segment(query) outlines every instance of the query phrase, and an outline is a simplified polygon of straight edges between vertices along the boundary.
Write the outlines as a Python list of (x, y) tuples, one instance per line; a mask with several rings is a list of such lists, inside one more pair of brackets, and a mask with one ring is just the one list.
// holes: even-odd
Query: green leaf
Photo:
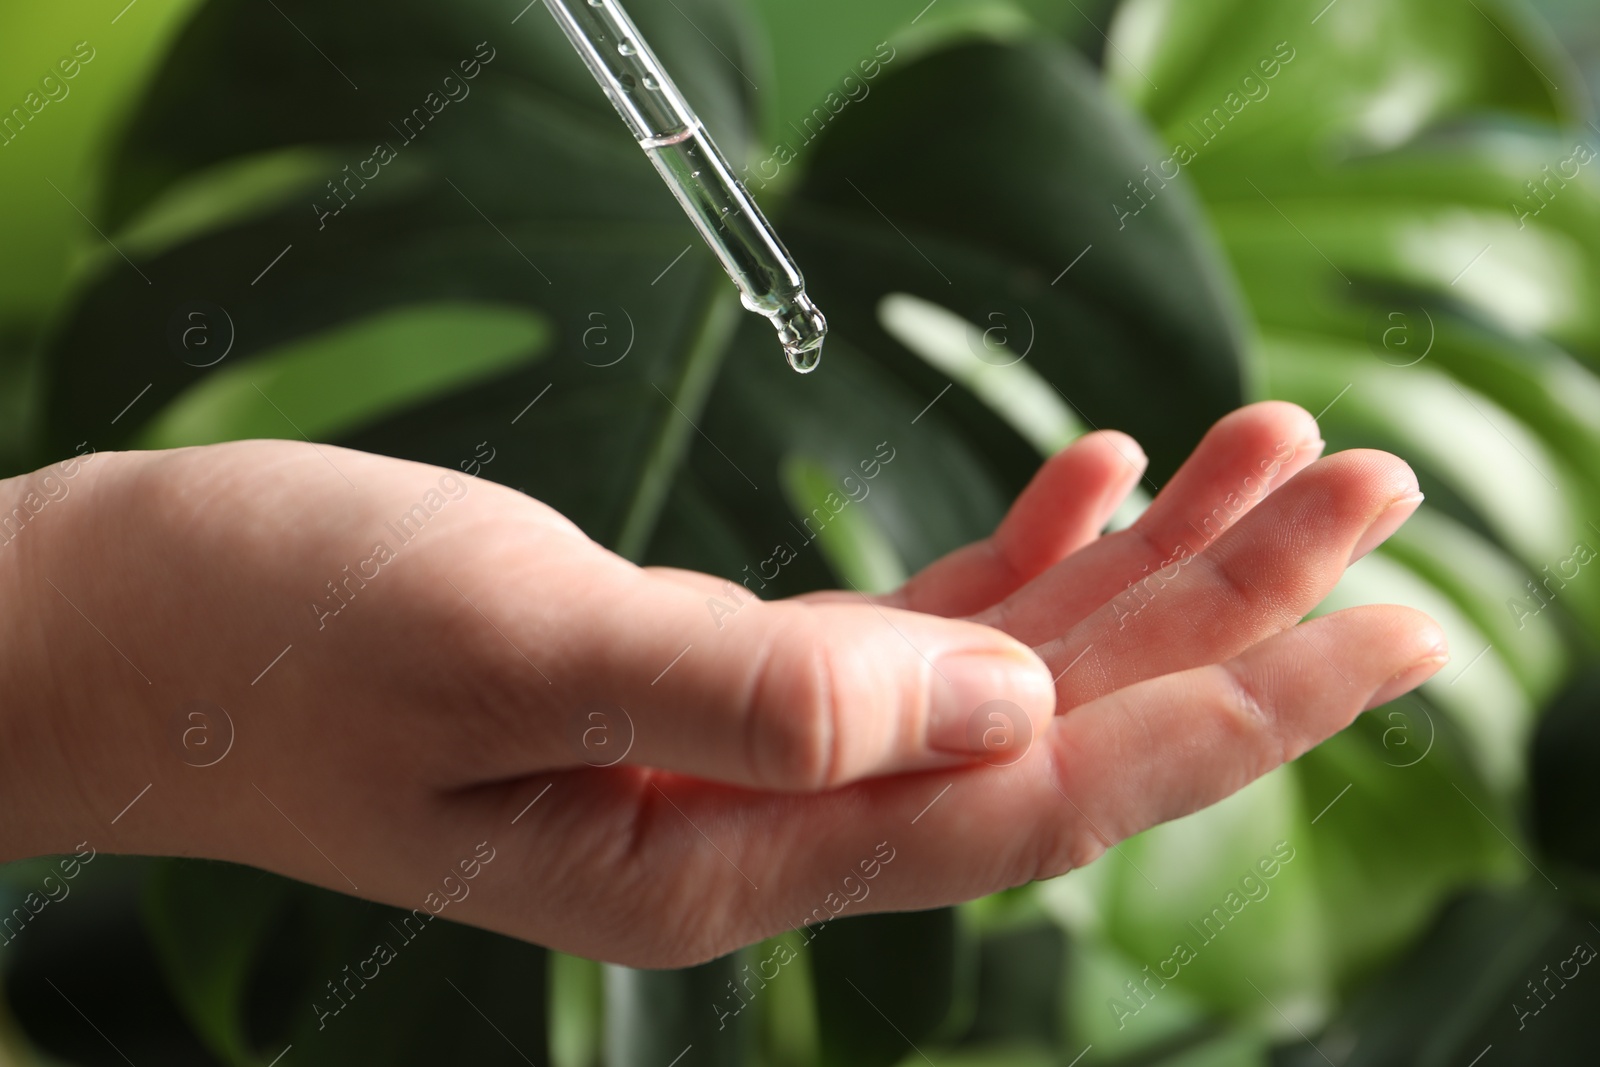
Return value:
[(194, 173), (168, 187), (117, 235), (118, 246), (133, 256), (150, 258), (223, 226), (233, 225), (284, 207), (291, 201), (317, 198), (328, 173), (338, 173), (343, 162), (333, 151), (294, 147), (226, 161)]
[[(104, 146), (197, 0), (157, 0), (108, 29), (117, 12), (104, 3), (66, 9), (55, 5), (8, 5), (0, 16), (0, 111), (12, 120), (0, 142), (0, 194), (9, 208), (0, 219), (0, 476), (31, 470), (40, 419), (40, 370), (37, 359), (45, 334), (83, 279), (82, 263), (108, 249), (91, 220)], [(45, 103), (34, 117), (20, 126), (12, 109), (22, 107), (30, 91)], [(83, 65), (73, 54), (80, 41), (91, 60)]]
[[(1600, 942), (1585, 915), (1559, 907), (1548, 894), (1526, 891), (1469, 894), (1451, 905), (1398, 967), (1368, 989), (1312, 1044), (1292, 1034), (1286, 1035), (1276, 1061), (1293, 1067), (1309, 1067), (1332, 1055), (1352, 1067), (1434, 1067), (1469, 1062), (1491, 1047), (1527, 1063), (1572, 1063), (1588, 1037), (1590, 1023), (1600, 1006), (1600, 983), (1589, 981), (1588, 966), (1572, 962), (1575, 946)], [(1529, 987), (1556, 975), (1536, 999)], [(1564, 970), (1572, 981), (1563, 981), (1558, 972)]]
[(145, 919), (181, 1003), (210, 1050), (230, 1064), (245, 1065), (256, 1062), (244, 1016), (249, 985), (266, 933), (294, 894), (290, 882), (248, 868), (225, 865), (209, 866), (200, 874), (196, 866), (169, 862), (158, 865), (146, 886)]
[[(1454, 119), (1491, 113), (1543, 121), (1569, 116), (1565, 95), (1554, 86), (1578, 78), (1551, 35), (1517, 3), (1456, 4), (1451, 0), (1344, 0), (1332, 5), (1256, 0), (1128, 0), (1118, 11), (1107, 65), (1112, 82), (1163, 130), (1169, 142), (1189, 144), (1200, 157), (1192, 171), (1209, 195), (1215, 183), (1249, 192), (1248, 176), (1289, 181), (1327, 161), (1394, 148), (1422, 131)], [(1339, 151), (1337, 156), (1306, 153), (1327, 147)]]
[(624, 1067), (644, 1063), (677, 1063), (684, 1067), (737, 1067), (745, 1062), (754, 1036), (754, 1014), (742, 1017), (747, 997), (758, 998), (762, 977), (750, 971), (747, 954), (736, 954), (682, 971), (643, 971), (617, 966), (605, 967), (606, 1013), (605, 1063), (610, 1067)]
[(759, 1061), (777, 1067), (813, 1067), (819, 1059), (817, 1011), (811, 974), (811, 960), (806, 951), (807, 931), (789, 931), (758, 946), (752, 950), (758, 961), (758, 971), (763, 960), (782, 961), (780, 976), (764, 988), (761, 1014), (762, 1030)]
[[(0, 1015), (15, 1021), (30, 1050), (22, 1062), (47, 1067), (103, 1063), (108, 1056), (125, 1063), (107, 1044), (105, 1034), (113, 1035), (121, 1054), (136, 1063), (214, 1063), (215, 1055), (188, 1025), (153, 940), (141, 920), (143, 891), (160, 860), (92, 853), (89, 843), (77, 847), (89, 860), (50, 861), (48, 871), (35, 869), (25, 892), (36, 896), (30, 905), (15, 900), (4, 914), (6, 942), (0, 955), (4, 970), (6, 1008)], [(30, 918), (20, 924), (14, 910), (20, 906)], [(49, 884), (42, 881), (45, 873), (55, 874)], [(85, 1017), (95, 1020), (95, 1028), (85, 1024)]]
[(817, 929), (810, 945), (814, 991), (819, 1012), (822, 1062), (827, 1067), (887, 1067), (940, 1034), (943, 1028), (959, 1029), (961, 1020), (952, 1016), (969, 993), (973, 960), (954, 909), (884, 914), (834, 920)]
[[(513, 371), (537, 358), (549, 339), (542, 319), (523, 309), (453, 303), (414, 306), (384, 313), (261, 353), (248, 363), (219, 369), (182, 393), (147, 425), (137, 443), (142, 448), (172, 448), (249, 437), (329, 438), (345, 434), (445, 390), (466, 387)], [(200, 360), (208, 359), (223, 339), (213, 338), (192, 350)], [(226, 327), (220, 322), (187, 328), (214, 332)]]
[[(555, 27), (538, 11), (507, 32), (505, 12), (492, 2), (320, 5), (213, 0), (187, 27), (119, 143), (100, 210), (110, 232), (129, 235), (129, 262), (103, 255), (49, 350), (46, 450), (241, 437), (298, 422), (310, 437), (453, 467), (485, 440), (498, 450), (491, 476), (536, 495), (627, 556), (729, 575), (768, 596), (849, 580), (874, 589), (989, 531), (1047, 450), (1092, 423), (1141, 435), (1161, 477), (1242, 393), (1240, 311), (1192, 199), (1178, 193), (1145, 215), (1136, 234), (1096, 206), (1138, 172), (1150, 141), (1071, 50), (1041, 42), (908, 48), (806, 151), (793, 197), (770, 205), (834, 328), (823, 370), (803, 379), (786, 369), (766, 323), (738, 312), (733, 292)], [(493, 1019), (513, 1049), (542, 1057), (543, 1012), (531, 1009), (520, 1032), (508, 1018), (544, 1001), (542, 959), (440, 923), (324, 1028), (306, 998), (262, 1031), (318, 1058), (409, 1063)], [(927, 962), (906, 985), (842, 925), (811, 962), (823, 1054), (840, 1062), (893, 1062), (907, 1046), (865, 1003), (838, 1001), (837, 964), (916, 1039), (954, 1037), (972, 1019), (971, 959), (956, 954), (957, 920), (950, 913), (864, 921)], [(732, 158), (755, 128), (762, 45), (731, 1), (687, 0), (634, 13)], [(728, 961), (679, 974), (608, 970), (605, 1055), (613, 1062), (734, 1062), (745, 1038), (727, 1039), (713, 1005), (733, 978)], [(306, 890), (291, 905), (308, 938), (263, 946), (259, 967), (309, 996), (368, 955), (393, 913)], [(1001, 391), (970, 371), (930, 363), (886, 328), (880, 312), (897, 293), (989, 329), (1001, 314), (1027, 363)], [(224, 363), (202, 368), (169, 338), (197, 302), (225, 311), (235, 343)], [(470, 91), (406, 134), (395, 128), (472, 55), (484, 60)], [(475, 956), (474, 983), (430, 991), (464, 1010), (447, 1018), (421, 1011), (424, 963), (453, 968)], [(584, 1055), (575, 1027), (561, 1030), (564, 1056)], [(228, 995), (196, 1006), (225, 1020)], [(327, 159), (314, 200), (301, 185)], [(986, 367), (996, 352), (980, 344), (969, 361)]]
[(415, 913), (362, 901), (220, 862), (164, 861), (162, 875), (150, 885), (145, 911), (182, 1003), (197, 1031), (229, 1062), (260, 1067), (292, 1045), (294, 1061), (316, 1067), (370, 1060), (407, 1067), (467, 1056), (475, 1063), (512, 1065), (547, 1061), (546, 954), (542, 948), (431, 916), (419, 906)]
[(835, 474), (824, 466), (795, 456), (781, 470), (786, 497), (795, 513), (819, 524), (816, 539), (818, 550), (843, 581), (864, 593), (879, 594), (897, 589), (909, 577), (884, 532), (859, 508), (850, 508), (852, 501), (843, 479), (849, 478), (851, 486), (863, 484), (854, 471), (847, 468), (844, 475)]
[[(1116, 981), (1099, 990), (1102, 1012), (1113, 996), (1138, 1017), (1126, 1022), (1126, 1030), (1147, 1030), (1146, 1013), (1164, 1001), (1181, 999), (1248, 1017), (1263, 1005), (1246, 978), (1313, 1012), (1329, 997), (1328, 945), (1318, 919), (1318, 880), (1312, 856), (1316, 844), (1303, 827), (1314, 812), (1302, 815), (1294, 797), (1292, 775), (1279, 771), (1253, 783), (1218, 805), (1143, 833), (1118, 847), (1122, 855), (1110, 857), (1109, 880), (1099, 901), (1111, 937), (1132, 959)], [(1126, 988), (1129, 980), (1150, 995), (1147, 1007)], [(1275, 875), (1267, 879), (1258, 865), (1265, 862)], [(1161, 971), (1178, 976), (1164, 981)], [(1192, 960), (1177, 951), (1184, 945)]]
[(598, 1065), (603, 1039), (603, 965), (592, 961), (551, 951), (550, 956), (550, 1047), (552, 1067), (594, 1067)]
[[(788, 240), (807, 267), (817, 300), (840, 330), (934, 398), (947, 381), (887, 337), (877, 317), (883, 296), (900, 292), (946, 308), (973, 324), (1006, 324), (1011, 339), (1006, 353), (974, 352), (971, 359), (1011, 362), (1020, 355), (1092, 424), (1125, 429), (1144, 443), (1158, 480), (1175, 467), (1215, 416), (1239, 402), (1241, 330), (1228, 278), (1198, 220), (1195, 202), (1181, 189), (1157, 204), (1134, 240), (1103, 207), (1139, 170), (1152, 146), (1141, 130), (1109, 102), (1077, 57), (1057, 46), (970, 44), (885, 76), (869, 99), (843, 114), (826, 132), (794, 204)], [(946, 398), (929, 417), (964, 435), (973, 423), (992, 426), (994, 417), (971, 398)]]
[[(1182, 885), (1221, 885), (1243, 854), (1222, 834), (1229, 822), (1264, 839), (1282, 824), (1315, 878), (1267, 902), (1269, 921), (1231, 927), (1207, 952), (1238, 953), (1185, 989), (1215, 1010), (1275, 1026), (1260, 996), (1237, 980), (1247, 974), (1290, 1015), (1313, 1020), (1398, 951), (1446, 896), (1463, 884), (1521, 876), (1542, 881), (1519, 852), (1511, 803), (1522, 783), (1521, 757), (1538, 709), (1568, 668), (1572, 649), (1600, 635), (1600, 594), (1570, 579), (1548, 610), (1515, 611), (1526, 585), (1571, 556), (1600, 512), (1592, 459), (1600, 447), (1599, 323), (1589, 294), (1600, 271), (1600, 183), (1574, 146), (1594, 143), (1560, 45), (1518, 3), (1349, 0), (1288, 4), (1251, 0), (1129, 0), (1119, 8), (1106, 61), (1114, 84), (1162, 130), (1163, 148), (1114, 209), (1134, 231), (1174, 192), (1192, 185), (1206, 206), (1260, 329), (1255, 349), (1263, 395), (1293, 399), (1319, 415), (1331, 450), (1369, 446), (1393, 450), (1414, 465), (1430, 503), (1388, 546), (1353, 568), (1319, 612), (1361, 603), (1396, 602), (1421, 606), (1445, 625), (1462, 666), (1414, 698), (1379, 709), (1281, 774), (1278, 798), (1251, 814), (1236, 796), (1182, 830), (1162, 828), (1123, 848), (1161, 884), (1156, 869), (1188, 854)], [(1149, 891), (1125, 864), (1085, 881), (1077, 903), (1117, 910), (1111, 931), (1120, 945), (1155, 951), (1174, 902)], [(1281, 929), (1270, 908), (1298, 910), (1300, 918)], [(1322, 1062), (1302, 1044), (1292, 1061)]]
[[(942, 1067), (1054, 1067), (1058, 1062), (1057, 1057), (1047, 1049), (1025, 1044), (1006, 1044), (982, 1048), (965, 1048), (955, 1051), (939, 1051), (936, 1062)], [(915, 1067), (930, 1062), (920, 1054), (914, 1052), (899, 1063), (899, 1067)]]
[[(906, 570), (917, 570), (957, 546), (988, 535), (1005, 512), (993, 456), (935, 424), (931, 415), (916, 422), (928, 400), (907, 390), (905, 383), (842, 337), (829, 341), (829, 369), (800, 379), (779, 362), (763, 357), (769, 339), (766, 324), (752, 319), (741, 328), (701, 423), (704, 434), (690, 455), (689, 484), (680, 486), (680, 499), (698, 498), (694, 526), (715, 528), (716, 536), (680, 534), (675, 524), (690, 513), (674, 510), (648, 560), (722, 573), (767, 598), (838, 585), (872, 575), (834, 572), (830, 558), (815, 549), (841, 521), (867, 528), (879, 560), (891, 551)], [(842, 509), (797, 510), (801, 499), (785, 489), (784, 470), (797, 459), (814, 466)], [(705, 442), (738, 442), (737, 457)], [(1018, 474), (1033, 468), (1030, 458)]]
[[(15, 118), (0, 150), (0, 193), (10, 208), (0, 220), (0, 334), (36, 334), (70, 293), (78, 258), (105, 245), (78, 208), (106, 230), (106, 220), (92, 211), (101, 156), (132, 100), (159, 65), (166, 50), (200, 0), (156, 0), (110, 25), (120, 6), (104, 2), (66, 11), (50, 5), (9, 5), (0, 16), (0, 99), (8, 116), (30, 91), (46, 97), (40, 82), (52, 73), (57, 80), (56, 96), (18, 132)], [(72, 58), (79, 41), (92, 58), (69, 79), (61, 79), (60, 61)]]
[(889, 294), (879, 305), (878, 319), (887, 333), (930, 365), (973, 394), (1044, 456), (1051, 456), (1087, 430), (1069, 403), (1011, 346), (1011, 325), (1003, 321), (984, 330), (933, 303), (903, 294)]
[[(222, 217), (222, 227), (167, 247), (135, 268), (110, 261), (55, 344), (50, 377), (52, 451), (75, 434), (112, 446), (139, 439), (144, 423), (199, 380), (224, 372), (244, 381), (259, 359), (349, 323), (442, 301), (488, 304), (547, 322), (556, 342), (536, 367), (506, 365), (484, 385), (445, 374), (451, 345), (434, 345), (439, 369), (427, 396), (351, 398), (367, 415), (390, 414), (364, 427), (324, 425), (318, 436), (453, 467), (487, 437), (499, 452), (500, 478), (532, 488), (606, 541), (636, 552), (645, 544), (723, 350), (731, 290), (557, 28), (541, 11), (510, 34), (492, 3), (387, 8), (380, 20), (359, 5), (314, 11), (284, 8), (333, 61), (319, 57), (272, 7), (218, 1), (192, 22), (135, 120), (107, 192), (115, 220), (148, 230), (165, 192), (227, 166), (301, 148), (345, 164), (325, 173), (317, 202)], [(742, 140), (744, 83), (735, 67), (756, 66), (737, 50), (737, 16), (718, 0), (640, 15), (646, 31), (730, 150)], [(223, 311), (237, 336), (228, 363), (211, 370), (188, 366), (168, 341), (173, 324), (198, 299)], [(258, 433), (276, 413), (257, 396), (254, 407), (211, 422), (209, 437)], [(422, 126), (397, 124), (442, 88), (451, 70), (457, 99)], [(330, 365), (308, 386), (320, 405), (340, 390), (340, 370)], [(228, 134), (194, 139), (189, 131), (227, 113)], [(376, 165), (375, 140), (398, 155), (393, 164)], [(552, 455), (586, 456), (582, 464), (552, 464)], [(464, 61), (479, 70), (469, 82), (458, 68)]]
[(978, 943), (975, 1005), (972, 1024), (961, 1037), (964, 1045), (1006, 1041), (1031, 1041), (1046, 1049), (1055, 1047), (1062, 1041), (1062, 1009), (1068, 947), (1065, 934), (1056, 924), (1037, 920), (985, 932)]
[[(1188, 1047), (1199, 1037), (1209, 1037), (1219, 1028), (1207, 1018), (1206, 1006), (1194, 999), (1184, 987), (1175, 985), (1161, 991), (1141, 1007), (1125, 986), (1144, 966), (1099, 935), (1087, 932), (1073, 939), (1064, 1005), (1068, 1020), (1069, 1045), (1094, 1045), (1109, 1062), (1137, 1063), (1147, 1059), (1159, 1061), (1161, 1054), (1174, 1048)], [(1067, 878), (1055, 882), (1057, 892)]]
[(1296, 763), (1293, 779), (1307, 828), (1300, 835), (1306, 842), (1329, 977), (1345, 992), (1394, 957), (1463, 884), (1521, 878), (1525, 863), (1501, 832), (1516, 834), (1514, 816), (1475, 775), (1464, 732), (1428, 698), (1413, 696), (1362, 715), (1354, 725)]
[[(1600, 340), (1600, 317), (1587, 297), (1600, 267), (1600, 181), (1593, 164), (1578, 165), (1575, 149), (1600, 145), (1595, 130), (1534, 129), (1469, 137), (1441, 134), (1388, 154), (1349, 161), (1336, 169), (1268, 166), (1268, 185), (1210, 192), (1213, 215), (1263, 323), (1344, 332), (1366, 343), (1363, 329), (1375, 299), (1389, 303), (1382, 312), (1411, 312), (1418, 303), (1458, 314), (1467, 311), (1520, 341), (1543, 334), (1592, 362)], [(1577, 176), (1569, 183), (1553, 171), (1564, 166)], [(1209, 161), (1201, 159), (1193, 169), (1202, 174)]]
[[(1366, 604), (1395, 603), (1409, 605), (1437, 619), (1455, 647), (1479, 650), (1453, 675), (1431, 681), (1422, 691), (1430, 702), (1445, 710), (1462, 737), (1469, 769), (1498, 795), (1512, 797), (1522, 776), (1521, 753), (1531, 733), (1537, 706), (1507, 663), (1518, 652), (1518, 643), (1497, 649), (1448, 596), (1384, 554), (1375, 553), (1349, 572), (1318, 610), (1335, 611)], [(1470, 686), (1454, 684), (1469, 665), (1471, 669)], [(1547, 648), (1546, 655), (1560, 651)]]
[(1540, 724), (1530, 754), (1532, 836), (1537, 840), (1542, 854), (1591, 878), (1600, 875), (1600, 831), (1593, 816), (1600, 796), (1600, 784), (1592, 770), (1600, 753), (1600, 667), (1592, 666), (1574, 678), (1553, 703)]

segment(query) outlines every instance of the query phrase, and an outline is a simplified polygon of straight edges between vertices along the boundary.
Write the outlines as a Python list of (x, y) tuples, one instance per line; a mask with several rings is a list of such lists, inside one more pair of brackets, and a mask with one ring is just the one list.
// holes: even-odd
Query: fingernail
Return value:
[(1031, 744), (1032, 721), (1048, 721), (1054, 706), (1054, 687), (1047, 668), (1035, 659), (1006, 651), (953, 653), (937, 660), (931, 686), (927, 741), (928, 748), (950, 754), (994, 755), (998, 748), (1013, 749)]
[(1120, 431), (1104, 431), (1108, 439), (1113, 437), (1112, 446), (1123, 459), (1142, 473), (1149, 463), (1148, 457), (1136, 439), (1129, 435)]
[(1351, 554), (1349, 562), (1353, 564), (1367, 555), (1394, 534), (1415, 512), (1425, 498), (1421, 492), (1412, 492), (1395, 499), (1374, 521), (1358, 541)]
[(1376, 690), (1362, 710), (1371, 710), (1397, 698), (1419, 686), (1438, 672), (1450, 659), (1448, 652), (1441, 644), (1433, 653), (1397, 674)]
[(1143, 477), (1149, 466), (1149, 458), (1135, 439), (1117, 431), (1108, 431), (1108, 435), (1113, 432), (1120, 440), (1112, 444), (1115, 450), (1129, 467), (1123, 473), (1123, 481), (1112, 483), (1105, 492), (1099, 505), (1099, 513), (1109, 517), (1117, 510)]

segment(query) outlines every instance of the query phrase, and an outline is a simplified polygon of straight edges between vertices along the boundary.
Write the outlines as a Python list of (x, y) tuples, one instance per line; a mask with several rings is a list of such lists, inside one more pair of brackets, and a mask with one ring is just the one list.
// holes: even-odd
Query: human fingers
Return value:
[(1346, 452), (1320, 460), (1270, 496), (1202, 552), (1180, 558), (1164, 570), (1153, 572), (1039, 651), (1058, 675), (1058, 713), (1143, 679), (1227, 659), (1266, 638), (1294, 625), (1327, 596), (1349, 565), (1396, 531), (1422, 501), (1415, 476), (1406, 463), (1386, 453), (1363, 450)]
[(1149, 462), (1135, 440), (1119, 431), (1102, 431), (1084, 436), (1046, 461), (1017, 499), (993, 535), (955, 551), (925, 568), (884, 601), (898, 606), (944, 616), (968, 615), (993, 605), (1053, 565), (1095, 539), (1144, 474)]
[(1132, 527), (1103, 537), (1069, 556), (997, 604), (973, 617), (1003, 630), (1034, 646), (1053, 640), (1150, 572), (1167, 567), (1182, 554), (1196, 555), (1319, 455), (1323, 446), (1314, 420), (1302, 408), (1273, 400), (1242, 408), (1219, 421)]
[[(805, 923), (825, 923), (838, 915), (944, 906), (1085, 865), (1131, 834), (1216, 802), (1348, 725), (1357, 714), (1421, 683), (1445, 662), (1444, 639), (1436, 624), (1411, 609), (1378, 605), (1338, 612), (1266, 640), (1233, 660), (1153, 679), (1108, 695), (1056, 720), (1021, 761), (1002, 767), (978, 765), (864, 782), (821, 794), (780, 796), (622, 769), (534, 779), (473, 802), (476, 809), (509, 820), (549, 786), (525, 861), (560, 901), (556, 916), (534, 909), (514, 879), (501, 895), (486, 894), (468, 920), (575, 952), (639, 966), (684, 966)], [(607, 878), (577, 886), (571, 871), (596, 866), (604, 858)], [(656, 906), (694, 921), (668, 924), (645, 920)]]

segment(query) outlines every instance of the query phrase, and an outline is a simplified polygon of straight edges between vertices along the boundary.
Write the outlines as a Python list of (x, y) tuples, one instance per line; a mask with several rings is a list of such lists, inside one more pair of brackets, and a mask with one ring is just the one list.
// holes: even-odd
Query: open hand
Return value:
[[(1420, 501), (1413, 472), (1394, 456), (1362, 450), (1323, 458), (1315, 421), (1295, 406), (1266, 402), (1223, 419), (1131, 529), (1098, 535), (1145, 469), (1137, 445), (1121, 433), (1092, 433), (1046, 463), (994, 536), (939, 561), (885, 598), (840, 592), (765, 603), (743, 592), (735, 614), (707, 610), (730, 583), (681, 571), (638, 568), (598, 546), (552, 509), (504, 487), (435, 468), (324, 446), (268, 441), (94, 457), (0, 549), (1, 736), (7, 739), (0, 860), (78, 848), (226, 859), (595, 957), (642, 966), (688, 965), (828, 914), (871, 871), (871, 892), (850, 913), (946, 905), (1087, 864), (1121, 838), (1217, 801), (1434, 674), (1447, 657), (1440, 628), (1409, 608), (1368, 606), (1301, 623), (1352, 561), (1393, 533)], [(0, 484), (6, 513), (55, 474), (48, 470)]]

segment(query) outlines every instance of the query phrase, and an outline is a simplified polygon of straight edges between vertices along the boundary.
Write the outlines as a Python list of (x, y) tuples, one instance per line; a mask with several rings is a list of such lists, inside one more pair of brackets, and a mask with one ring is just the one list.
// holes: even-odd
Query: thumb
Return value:
[(746, 600), (733, 612), (715, 617), (717, 626), (663, 627), (660, 619), (682, 618), (688, 602), (705, 618), (698, 594), (663, 580), (645, 597), (632, 597), (604, 629), (610, 635), (579, 656), (585, 697), (604, 696), (626, 712), (634, 731), (625, 761), (754, 788), (794, 791), (822, 790), (867, 777), (983, 759), (1000, 765), (1017, 761), (1052, 718), (1056, 698), (1049, 670), (1031, 649), (1000, 631), (977, 624), (862, 603)]

